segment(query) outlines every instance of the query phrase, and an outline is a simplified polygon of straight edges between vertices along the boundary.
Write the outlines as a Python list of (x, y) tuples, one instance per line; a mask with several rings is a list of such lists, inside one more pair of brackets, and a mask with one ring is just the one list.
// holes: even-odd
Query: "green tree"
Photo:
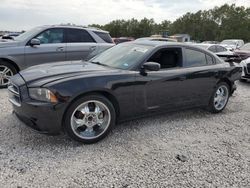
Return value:
[(199, 11), (195, 13), (187, 13), (172, 23), (167, 20), (165, 20), (158, 24), (152, 19), (145, 18), (141, 20), (138, 20), (133, 18), (129, 20), (115, 20), (107, 24), (103, 25), (93, 24), (89, 26), (100, 28), (109, 31), (112, 37), (133, 37), (137, 38), (142, 37), (147, 37), (153, 34), (160, 34), (164, 31), (169, 31), (170, 34), (182, 33), (186, 33), (190, 35), (194, 40), (222, 40), (228, 38), (237, 38), (242, 39), (246, 41), (250, 41), (250, 8), (240, 7), (235, 6), (235, 4), (230, 5), (226, 4), (220, 7), (216, 7), (210, 10), (204, 11)]

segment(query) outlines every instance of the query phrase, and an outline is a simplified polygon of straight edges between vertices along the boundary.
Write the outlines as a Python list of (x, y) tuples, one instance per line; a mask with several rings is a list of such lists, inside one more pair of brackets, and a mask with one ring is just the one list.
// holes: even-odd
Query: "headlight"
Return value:
[(40, 101), (55, 103), (59, 102), (58, 101), (56, 96), (49, 90), (45, 88), (29, 88), (29, 96), (33, 99)]

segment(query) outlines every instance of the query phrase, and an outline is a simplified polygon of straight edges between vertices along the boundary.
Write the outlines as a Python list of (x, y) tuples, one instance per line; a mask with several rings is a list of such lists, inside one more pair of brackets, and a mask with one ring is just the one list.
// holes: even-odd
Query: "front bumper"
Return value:
[(62, 132), (62, 120), (65, 109), (65, 103), (54, 104), (32, 100), (29, 96), (27, 87), (24, 81), (21, 76), (18, 74), (11, 78), (10, 84), (8, 88), (9, 92), (9, 100), (12, 104), (14, 114), (22, 121), (28, 126), (37, 131), (41, 133), (51, 134), (53, 135), (58, 134)]
[(35, 103), (37, 104), (31, 103), (22, 102), (20, 107), (13, 104), (13, 111), (16, 116), (29, 127), (36, 131), (41, 133), (55, 135), (60, 134), (62, 130), (62, 126), (61, 125), (62, 121), (60, 116), (58, 112), (56, 110), (56, 106), (53, 106), (49, 104), (41, 104)]

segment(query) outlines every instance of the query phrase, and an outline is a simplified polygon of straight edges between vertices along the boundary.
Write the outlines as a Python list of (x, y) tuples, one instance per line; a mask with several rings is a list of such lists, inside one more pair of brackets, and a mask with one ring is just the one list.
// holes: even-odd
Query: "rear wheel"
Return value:
[(14, 66), (9, 63), (4, 61), (0, 61), (0, 88), (6, 88), (8, 86), (10, 77), (16, 74), (17, 72), (17, 71)]
[(67, 134), (73, 139), (80, 142), (88, 144), (97, 142), (105, 137), (110, 131), (115, 124), (115, 119), (116, 117), (115, 110), (111, 102), (106, 98), (100, 95), (89, 95), (79, 99), (72, 104), (67, 111), (65, 117), (65, 122), (64, 127)]
[(230, 94), (229, 89), (228, 83), (222, 82), (218, 84), (210, 100), (209, 106), (209, 110), (213, 113), (218, 113), (222, 111), (223, 111), (227, 104), (229, 99)]

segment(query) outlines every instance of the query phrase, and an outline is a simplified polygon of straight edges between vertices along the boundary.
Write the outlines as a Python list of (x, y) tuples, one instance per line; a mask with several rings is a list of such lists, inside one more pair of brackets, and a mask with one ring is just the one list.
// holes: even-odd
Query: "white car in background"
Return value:
[(240, 80), (240, 81), (245, 82), (249, 80), (250, 80), (250, 57), (246, 59), (241, 62), (242, 68), (243, 66), (242, 76)]
[(193, 43), (192, 45), (205, 49), (214, 53), (217, 55), (225, 55), (225, 56), (229, 55), (233, 55), (234, 53), (228, 49), (221, 45), (217, 44), (212, 44), (196, 43), (197, 44)]
[(240, 39), (226, 39), (228, 40), (223, 40), (220, 44), (230, 50), (234, 50), (239, 48), (243, 46), (244, 45), (244, 41)]
[(172, 38), (157, 37), (146, 37), (142, 38), (139, 38), (134, 41), (157, 41), (172, 42), (177, 42), (177, 40)]

